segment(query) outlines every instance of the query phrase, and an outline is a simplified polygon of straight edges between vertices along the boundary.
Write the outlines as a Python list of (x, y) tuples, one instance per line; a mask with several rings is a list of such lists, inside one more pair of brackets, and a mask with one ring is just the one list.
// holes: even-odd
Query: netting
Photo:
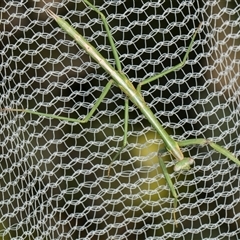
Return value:
[[(182, 148), (184, 155), (194, 157), (195, 163), (191, 170), (178, 173), (172, 171), (175, 161), (167, 153), (164, 159), (178, 195), (178, 205), (176, 211), (178, 228), (175, 227), (173, 216), (173, 198), (158, 163), (157, 153), (162, 143), (161, 139), (145, 118), (132, 103), (129, 108), (128, 145), (112, 164), (110, 178), (107, 174), (111, 160), (122, 145), (124, 125), (124, 95), (117, 87), (113, 87), (88, 123), (80, 124), (41, 117), (21, 112), (1, 111), (0, 198), (0, 239), (196, 239), (240, 239), (240, 177), (239, 166), (207, 146), (192, 146)], [(123, 70), (135, 86), (141, 81), (178, 63), (183, 57), (192, 36), (199, 23), (203, 23), (187, 62), (183, 68), (142, 87), (142, 95), (165, 129), (176, 140), (195, 138), (208, 138), (230, 150), (239, 158), (240, 103), (240, 6), (237, 0), (227, 1), (196, 1), (192, 0), (178, 1), (149, 1), (97, 0), (91, 2), (106, 15), (120, 58)], [(109, 79), (108, 75), (44, 12), (49, 8), (70, 23), (115, 66), (105, 29), (99, 16), (81, 1), (58, 0), (40, 1), (12, 1), (2, 0), (1, 5), (1, 83), (0, 108), (33, 109), (37, 111), (81, 119), (90, 111)]]

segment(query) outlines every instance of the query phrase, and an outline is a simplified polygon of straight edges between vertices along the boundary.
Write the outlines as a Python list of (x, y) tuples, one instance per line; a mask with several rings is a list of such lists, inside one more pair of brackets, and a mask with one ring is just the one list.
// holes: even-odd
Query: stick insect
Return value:
[(196, 139), (190, 139), (176, 142), (166, 131), (155, 116), (144, 100), (141, 94), (141, 87), (144, 85), (162, 77), (171, 72), (179, 70), (186, 62), (193, 45), (196, 36), (199, 31), (201, 24), (195, 32), (193, 36), (182, 61), (175, 66), (144, 80), (138, 84), (136, 89), (131, 82), (123, 72), (121, 66), (119, 58), (106, 18), (101, 11), (87, 0), (83, 0), (86, 4), (100, 16), (103, 22), (110, 44), (116, 64), (117, 71), (82, 35), (81, 35), (69, 24), (64, 20), (48, 9), (46, 11), (58, 24), (69, 35), (76, 41), (78, 45), (84, 49), (109, 75), (111, 79), (107, 84), (99, 98), (86, 116), (82, 120), (59, 116), (51, 114), (42, 113), (27, 109), (6, 109), (4, 110), (21, 111), (31, 114), (67, 121), (81, 123), (87, 123), (105, 97), (112, 85), (119, 87), (126, 95), (125, 106), (125, 111), (124, 132), (123, 145), (113, 159), (112, 162), (117, 158), (122, 150), (127, 144), (128, 118), (128, 99), (139, 109), (159, 135), (165, 145), (165, 149), (160, 149), (158, 155), (159, 163), (167, 183), (174, 199), (174, 209), (173, 214), (175, 222), (177, 222), (175, 214), (175, 210), (177, 206), (177, 200), (178, 196), (175, 189), (162, 158), (163, 153), (168, 151), (177, 161), (173, 171), (188, 170), (194, 162), (192, 158), (185, 158), (180, 148), (181, 147), (193, 145), (201, 145), (208, 144), (216, 151), (222, 154), (240, 166), (240, 161), (228, 150), (204, 138)]

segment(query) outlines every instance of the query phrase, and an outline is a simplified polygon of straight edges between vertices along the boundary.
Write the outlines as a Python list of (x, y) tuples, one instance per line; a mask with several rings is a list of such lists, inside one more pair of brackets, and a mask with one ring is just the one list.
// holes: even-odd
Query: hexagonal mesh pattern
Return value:
[[(175, 161), (166, 154), (164, 160), (178, 195), (178, 205), (176, 211), (178, 228), (175, 227), (173, 216), (173, 198), (158, 163), (157, 152), (163, 141), (134, 105), (130, 104), (129, 115), (128, 145), (112, 164), (110, 178), (107, 173), (111, 160), (122, 145), (124, 120), (124, 95), (117, 87), (113, 87), (88, 123), (80, 124), (41, 117), (21, 112), (0, 111), (1, 126), (0, 191), (0, 239), (173, 239), (237, 239), (240, 234), (240, 171), (239, 166), (207, 146), (193, 146), (182, 148), (184, 155), (195, 159), (195, 165), (188, 171), (179, 174), (172, 171)], [(145, 100), (169, 134), (176, 140), (192, 138), (208, 138), (227, 148), (239, 158), (240, 92), (240, 6), (237, 0), (201, 1), (188, 0), (174, 1), (150, 1), (96, 0), (91, 2), (106, 15), (120, 58), (124, 72), (135, 86), (141, 81), (180, 62), (199, 23), (203, 22), (186, 65), (181, 69), (144, 86), (141, 90)], [(111, 64), (115, 65), (105, 30), (100, 17), (81, 1), (59, 0), (3, 1), (1, 3), (1, 82), (0, 108), (15, 108), (28, 109), (81, 119), (90, 111), (109, 79), (108, 75), (44, 12), (48, 8), (72, 24)]]

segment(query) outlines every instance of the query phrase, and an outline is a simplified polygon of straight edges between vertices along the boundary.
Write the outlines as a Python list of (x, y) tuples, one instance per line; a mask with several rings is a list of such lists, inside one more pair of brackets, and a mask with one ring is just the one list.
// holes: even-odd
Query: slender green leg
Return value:
[[(178, 70), (184, 66), (187, 60), (189, 54), (191, 50), (194, 43), (195, 38), (201, 26), (201, 23), (200, 23), (192, 38), (187, 50), (182, 61), (178, 64), (166, 70), (151, 77), (146, 79), (139, 83), (137, 87), (137, 91), (141, 94), (141, 87), (146, 84), (151, 82), (164, 76), (174, 71)], [(193, 160), (189, 158), (184, 158), (182, 159), (177, 159), (178, 161), (174, 169), (179, 169), (185, 170), (189, 169), (191, 164), (193, 164)], [(171, 189), (174, 189), (174, 188), (171, 182), (168, 181), (166, 176), (167, 174), (167, 169), (166, 171), (166, 175), (164, 174), (169, 185), (169, 187), (171, 183)], [(161, 159), (159, 156), (159, 161), (161, 161)], [(172, 190), (173, 196), (175, 195)], [(162, 165), (161, 163), (160, 165)]]
[[(121, 64), (117, 50), (113, 40), (113, 38), (107, 21), (106, 18), (102, 12), (97, 9), (99, 8), (97, 8), (87, 0), (82, 0), (97, 13), (99, 14), (103, 22), (108, 38), (113, 54), (118, 72), (121, 74), (122, 74), (122, 69)], [(114, 162), (118, 157), (123, 149), (126, 147), (127, 143), (128, 122), (129, 118), (129, 112), (128, 114), (129, 108), (129, 101), (127, 97), (125, 100), (125, 109), (124, 128), (124, 137), (123, 144), (119, 151), (118, 152), (112, 160), (108, 171), (108, 177), (110, 174), (110, 169), (112, 162)]]
[[(213, 148), (213, 149), (222, 154), (226, 157), (233, 161), (234, 162), (239, 166), (240, 166), (240, 161), (228, 150), (222, 147), (215, 143), (214, 143), (207, 139), (201, 138), (199, 139), (190, 139), (178, 142), (178, 145), (181, 147), (193, 145), (202, 145), (207, 144)], [(174, 171), (178, 171), (184, 168), (181, 167), (181, 165), (178, 165), (181, 161), (175, 165)]]
[(153, 81), (162, 77), (174, 71), (178, 70), (184, 66), (187, 60), (189, 54), (191, 50), (196, 36), (201, 26), (201, 22), (194, 34), (192, 38), (189, 46), (182, 61), (178, 64), (177, 65), (170, 68), (149, 78), (146, 79), (139, 83), (137, 87), (137, 90), (140, 94), (141, 88), (142, 86)]
[(167, 169), (162, 158), (162, 154), (167, 151), (166, 150), (165, 148), (161, 148), (163, 149), (159, 149), (158, 154), (159, 164), (162, 170), (162, 172), (170, 189), (174, 199), (174, 208), (173, 215), (176, 226), (177, 227), (176, 219), (176, 215), (175, 211), (177, 207), (177, 200), (178, 196), (176, 192), (175, 188), (173, 184), (169, 174), (168, 173)]
[(99, 14), (102, 20), (108, 37), (110, 44), (114, 57), (117, 68), (120, 74), (122, 72), (122, 68), (121, 65), (117, 51), (116, 47), (115, 46), (111, 32), (109, 28), (108, 23), (106, 19), (106, 18), (102, 12), (97, 9), (99, 8), (97, 8), (93, 5), (87, 0), (83, 0), (86, 4), (92, 8), (93, 10)]
[(98, 107), (106, 95), (114, 82), (113, 80), (110, 80), (105, 87), (102, 93), (90, 111), (82, 120), (78, 119), (71, 118), (59, 116), (52, 114), (42, 113), (27, 109), (8, 109), (6, 108), (2, 110), (16, 111), (20, 112), (24, 112), (40, 116), (44, 116), (46, 117), (53, 118), (61, 120), (64, 120), (70, 122), (84, 123), (88, 122), (91, 117), (94, 113), (95, 111)]
[[(177, 227), (176, 216), (175, 209), (176, 211), (177, 206), (177, 202), (178, 196), (175, 189), (174, 185), (169, 175), (165, 164), (162, 158), (163, 153), (167, 152), (165, 148), (161, 148), (158, 153), (159, 164), (162, 170), (162, 172), (164, 176), (172, 194), (174, 199), (174, 209), (173, 214), (176, 227)], [(194, 163), (194, 160), (190, 158), (183, 158), (182, 160), (177, 162), (174, 167), (174, 172), (177, 165), (178, 170), (187, 170), (191, 167), (189, 166)]]

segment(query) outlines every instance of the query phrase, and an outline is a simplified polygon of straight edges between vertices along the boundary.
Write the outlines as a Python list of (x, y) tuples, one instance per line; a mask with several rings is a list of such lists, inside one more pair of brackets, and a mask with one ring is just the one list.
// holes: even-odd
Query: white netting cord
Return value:
[[(26, 114), (21, 112), (1, 111), (1, 115), (0, 202), (0, 239), (237, 239), (240, 233), (239, 166), (207, 146), (194, 146), (182, 148), (184, 155), (193, 157), (196, 163), (190, 170), (179, 174), (172, 171), (175, 161), (166, 152), (164, 159), (178, 195), (176, 214), (179, 228), (175, 229), (173, 214), (173, 198), (159, 166), (157, 154), (162, 142), (157, 133), (135, 107), (130, 103), (129, 115), (128, 145), (111, 167), (111, 177), (107, 176), (109, 163), (122, 145), (124, 120), (124, 95), (117, 87), (113, 87), (87, 124), (78, 124)], [(149, 1), (91, 1), (106, 15), (119, 53), (123, 71), (135, 85), (139, 82), (178, 63), (183, 58), (192, 36), (200, 21), (203, 23), (186, 64), (182, 69), (144, 86), (142, 92), (144, 98), (166, 130), (178, 141), (193, 138), (208, 138), (230, 150), (239, 158), (239, 79), (240, 75), (239, 4), (235, 1)], [(49, 8), (69, 22), (114, 65), (113, 56), (101, 18), (81, 1), (48, 2), (40, 1), (4, 1), (1, 7), (1, 83), (0, 108), (23, 108), (81, 119), (90, 111), (109, 79), (108, 75), (58, 27), (54, 21), (44, 13), (44, 9)]]

